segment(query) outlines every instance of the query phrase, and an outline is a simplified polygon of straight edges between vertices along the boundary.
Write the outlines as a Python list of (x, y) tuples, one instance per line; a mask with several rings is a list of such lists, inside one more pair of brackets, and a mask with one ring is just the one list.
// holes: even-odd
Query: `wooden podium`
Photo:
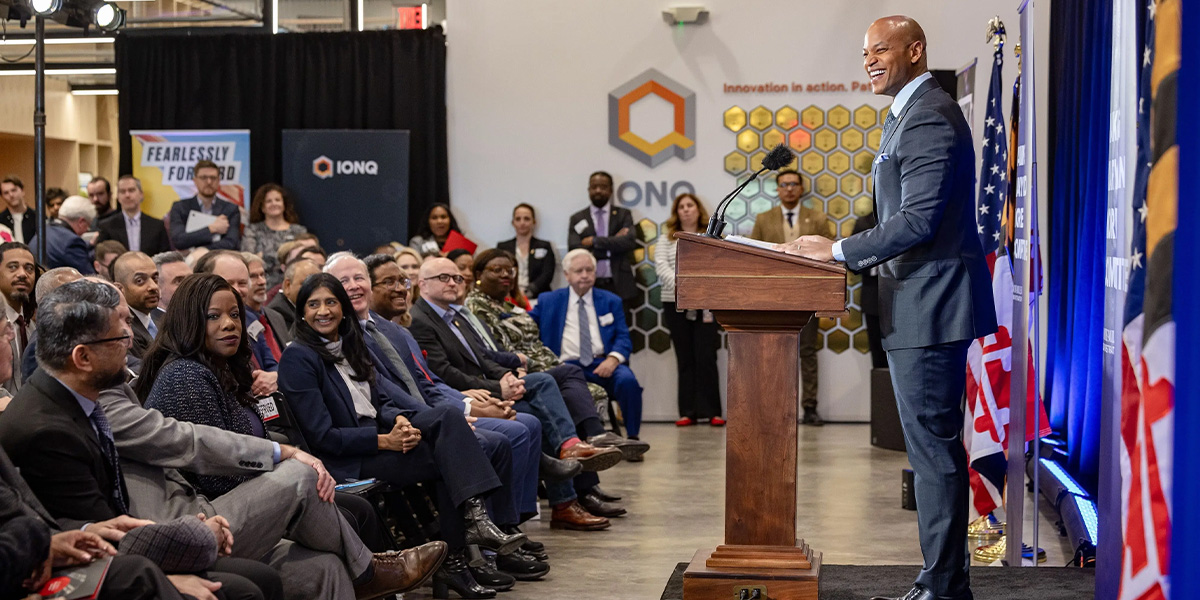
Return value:
[(844, 267), (689, 233), (677, 233), (676, 302), (679, 309), (709, 309), (727, 332), (729, 347), (725, 544), (714, 549), (699, 549), (684, 574), (684, 600), (790, 599), (817, 599), (821, 557), (796, 536), (798, 411), (799, 397), (799, 331), (816, 315), (840, 315), (846, 307), (846, 272)]

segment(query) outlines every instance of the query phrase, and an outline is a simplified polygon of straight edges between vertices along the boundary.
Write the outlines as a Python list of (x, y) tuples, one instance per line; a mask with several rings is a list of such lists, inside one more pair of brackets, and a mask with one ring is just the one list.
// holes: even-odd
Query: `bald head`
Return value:
[(65, 284), (81, 279), (82, 277), (79, 271), (71, 267), (58, 267), (47, 271), (40, 277), (38, 278), (35, 290), (35, 297), (41, 299), (46, 297), (57, 288)]
[(865, 70), (870, 78), (873, 93), (895, 97), (906, 84), (927, 71), (926, 38), (922, 28), (916, 21), (908, 17), (898, 15), (879, 19), (872, 23), (865, 35), (863, 53)]
[(466, 282), (455, 263), (446, 258), (438, 257), (427, 260), (421, 265), (420, 272), (421, 284), (420, 288), (421, 296), (428, 302), (438, 306), (444, 310), (451, 304), (457, 303), (461, 291)]

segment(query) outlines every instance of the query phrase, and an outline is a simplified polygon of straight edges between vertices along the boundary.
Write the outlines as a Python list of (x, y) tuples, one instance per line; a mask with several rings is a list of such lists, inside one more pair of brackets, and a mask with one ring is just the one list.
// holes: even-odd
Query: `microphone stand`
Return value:
[(762, 173), (769, 169), (764, 166), (757, 171), (754, 175), (748, 178), (728, 195), (719, 203), (714, 211), (705, 234), (707, 237), (720, 239), (724, 229), (727, 224), (724, 220), (724, 215), (728, 205), (750, 182), (755, 180)]

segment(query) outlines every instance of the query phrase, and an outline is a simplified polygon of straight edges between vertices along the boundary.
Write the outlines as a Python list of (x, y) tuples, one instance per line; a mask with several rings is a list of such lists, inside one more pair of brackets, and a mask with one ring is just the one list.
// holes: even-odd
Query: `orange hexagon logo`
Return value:
[(334, 175), (334, 168), (333, 161), (326, 156), (322, 155), (317, 158), (313, 161), (312, 171), (315, 176), (321, 179), (328, 179)]
[[(695, 93), (655, 69), (649, 69), (628, 82), (609, 93), (609, 143), (613, 146), (650, 167), (654, 167), (674, 156), (686, 161), (695, 155)], [(646, 140), (631, 128), (630, 110), (633, 104), (651, 94), (658, 96), (673, 106), (673, 127), (671, 132), (655, 141)]]

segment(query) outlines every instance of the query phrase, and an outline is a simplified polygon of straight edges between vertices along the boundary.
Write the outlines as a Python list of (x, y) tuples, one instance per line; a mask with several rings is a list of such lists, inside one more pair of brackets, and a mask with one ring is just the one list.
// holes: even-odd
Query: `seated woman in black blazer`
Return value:
[(434, 596), (444, 599), (449, 588), (468, 598), (492, 597), (496, 592), (478, 585), (465, 567), (463, 554), (466, 545), (478, 545), (503, 554), (510, 553), (527, 540), (525, 534), (506, 535), (489, 519), (481, 496), (502, 488), (500, 481), (458, 408), (443, 406), (415, 412), (401, 408), (392, 398), (402, 393), (385, 378), (377, 378), (351, 300), (338, 280), (327, 273), (310, 276), (298, 292), (294, 342), (286, 349), (280, 361), (280, 388), (295, 412), (298, 423), (313, 451), (337, 480), (376, 478), (401, 487), (419, 482), (439, 481), (437, 499), (441, 532), (452, 552), (434, 578)]
[(518, 275), (518, 287), (523, 291), (527, 298), (536, 299), (540, 293), (551, 291), (551, 283), (557, 267), (557, 260), (550, 242), (533, 237), (532, 233), (536, 225), (536, 212), (530, 204), (521, 203), (514, 208), (512, 222), (517, 237), (499, 243), (496, 248), (508, 251), (517, 257)]

